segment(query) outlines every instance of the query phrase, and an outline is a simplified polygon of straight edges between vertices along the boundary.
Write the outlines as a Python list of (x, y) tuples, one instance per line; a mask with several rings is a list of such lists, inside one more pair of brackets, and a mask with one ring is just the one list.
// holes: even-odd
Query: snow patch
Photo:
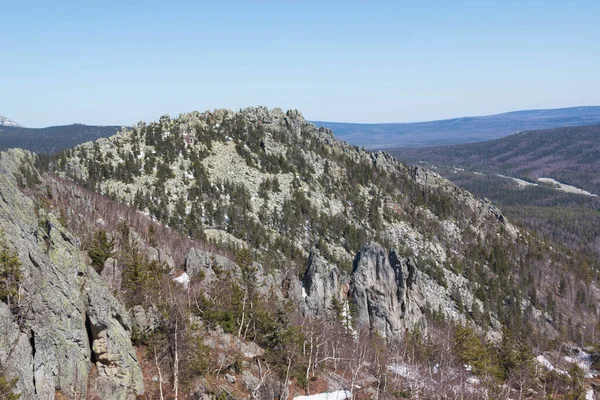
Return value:
[(575, 357), (564, 356), (564, 360), (572, 364), (577, 364), (579, 368), (581, 368), (585, 374), (585, 378), (592, 378), (596, 375), (595, 371), (591, 370), (592, 359), (590, 354), (584, 351), (582, 351)]
[(594, 391), (593, 389), (589, 389), (586, 391), (586, 395), (585, 399), (588, 400), (593, 400), (595, 399), (594, 395)]
[(184, 273), (177, 277), (172, 280), (182, 285), (186, 288), (188, 287), (190, 282), (190, 278), (188, 274), (185, 271)]
[(517, 178), (507, 176), (500, 174), (495, 174), (499, 177), (512, 180), (517, 183), (519, 188), (524, 188), (528, 186), (538, 186), (538, 184), (530, 182)]
[(569, 375), (566, 371), (558, 369), (556, 369), (550, 361), (542, 355), (540, 355), (535, 359), (539, 362), (538, 363), (545, 367), (548, 371), (554, 371), (559, 374), (562, 375)]
[(538, 183), (539, 182), (550, 184), (554, 186), (557, 190), (569, 193), (579, 194), (594, 197), (598, 197), (598, 195), (594, 194), (582, 189), (566, 184), (559, 182), (551, 178), (542, 178), (544, 177), (538, 179)]
[(418, 372), (414, 367), (404, 364), (392, 364), (388, 366), (388, 370), (395, 374), (403, 377), (410, 380), (419, 380), (420, 376)]

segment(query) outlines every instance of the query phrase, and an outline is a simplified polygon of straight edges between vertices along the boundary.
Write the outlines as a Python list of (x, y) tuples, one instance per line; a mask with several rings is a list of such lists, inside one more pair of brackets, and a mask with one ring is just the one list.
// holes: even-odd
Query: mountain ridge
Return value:
[(600, 193), (600, 178), (596, 173), (600, 168), (600, 125), (592, 125), (577, 127), (563, 127), (540, 130), (524, 131), (491, 141), (467, 144), (417, 149), (388, 149), (391, 153), (401, 160), (412, 163), (424, 161), (434, 164), (448, 165), (466, 168), (479, 172), (491, 172), (503, 174), (535, 182), (540, 178), (548, 177), (553, 178), (560, 182), (573, 185), (595, 193)]
[[(586, 344), (594, 341), (600, 295), (597, 263), (513, 225), (494, 204), (476, 197), (428, 169), (403, 165), (386, 152), (368, 152), (336, 139), (331, 131), (308, 123), (298, 111), (250, 107), (236, 112), (220, 109), (159, 118), (48, 157), (17, 150), (0, 153), (0, 167), (13, 171), (2, 176), (0, 209), (6, 216), (0, 223), (7, 228), (7, 243), (19, 251), (25, 274), (11, 278), (32, 288), (31, 268), (61, 288), (72, 280), (89, 278), (101, 284), (96, 291), (113, 293), (120, 303), (110, 320), (90, 297), (85, 319), (76, 314), (77, 335), (58, 344), (82, 349), (77, 389), (68, 383), (72, 373), (62, 368), (55, 389), (66, 396), (99, 394), (114, 398), (148, 397), (220, 398), (233, 392), (236, 399), (287, 398), (302, 394), (348, 390), (354, 398), (405, 398), (414, 395), (455, 397), (458, 393), (474, 399), (502, 398), (546, 384), (554, 394), (566, 394), (578, 373), (552, 374), (555, 367), (568, 369), (582, 357), (597, 356)], [(0, 353), (0, 363), (27, 371), (55, 363), (47, 349), (48, 337), (17, 307), (1, 307), (9, 332), (22, 338), (19, 356)], [(17, 390), (28, 390), (39, 381), (34, 376), (9, 369), (4, 373)], [(55, 276), (37, 261), (48, 253), (66, 272)], [(37, 247), (36, 253), (23, 251), (23, 237)], [(64, 262), (66, 245), (78, 262)], [(585, 361), (582, 372), (593, 374), (592, 363)], [(26, 227), (11, 217), (26, 214)], [(13, 304), (17, 289), (8, 292), (8, 304)], [(38, 354), (35, 363), (20, 354)], [(46, 331), (65, 329), (63, 321)], [(581, 377), (578, 388), (591, 384)], [(20, 329), (12, 321), (25, 321)]]
[(369, 124), (336, 122), (312, 121), (317, 125), (332, 129), (336, 132), (337, 137), (350, 143), (372, 149), (381, 149), (399, 147), (424, 147), (485, 141), (506, 136), (519, 131), (542, 129), (570, 126), (590, 125), (600, 123), (600, 106), (581, 106), (575, 107), (552, 109), (518, 110), (504, 113), (481, 116), (471, 116), (430, 121), (407, 123), (391, 123)]
[(113, 135), (121, 129), (121, 126), (99, 126), (79, 124), (70, 124), (72, 125), (54, 126), (43, 128), (27, 128), (19, 126), (0, 126), (0, 150), (6, 150), (10, 148), (21, 148), (35, 152), (52, 154), (88, 141), (92, 141), (96, 139)]

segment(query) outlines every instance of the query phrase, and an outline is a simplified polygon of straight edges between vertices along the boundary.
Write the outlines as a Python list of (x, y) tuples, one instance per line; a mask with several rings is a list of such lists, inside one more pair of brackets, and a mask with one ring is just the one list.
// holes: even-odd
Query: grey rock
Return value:
[(309, 255), (307, 267), (304, 275), (303, 284), (306, 293), (305, 300), (306, 311), (311, 315), (324, 315), (328, 313), (330, 309), (332, 300), (335, 297), (341, 300), (343, 294), (341, 293), (342, 281), (342, 274), (336, 266), (331, 265), (322, 257), (317, 249), (312, 249)]
[(112, 258), (108, 258), (105, 262), (102, 270), (100, 274), (102, 278), (113, 292), (117, 291), (121, 288), (122, 280), (122, 269), (117, 260)]
[(185, 272), (191, 277), (196, 277), (200, 274), (204, 274), (204, 280), (208, 283), (212, 282), (216, 277), (216, 275), (225, 272), (229, 272), (236, 276), (240, 276), (240, 270), (238, 266), (230, 260), (225, 257), (197, 249), (191, 248), (188, 253), (185, 260)]
[(18, 190), (14, 176), (15, 169), (25, 157), (24, 151), (17, 150), (0, 154), (0, 227), (4, 232), (8, 245), (17, 251), (21, 263), (22, 283), (20, 301), (16, 310), (9, 310), (5, 304), (0, 305), (1, 322), (0, 361), (5, 368), (19, 378), (16, 386), (23, 399), (53, 399), (57, 391), (70, 398), (83, 398), (87, 397), (92, 363), (96, 363), (97, 373), (89, 389), (103, 398), (120, 399), (132, 399), (143, 392), (142, 376), (130, 338), (130, 321), (125, 310), (112, 295), (100, 276), (85, 263), (85, 256), (72, 234), (62, 227), (55, 216), (36, 209), (33, 201)]
[(142, 334), (147, 334), (153, 332), (158, 326), (160, 322), (160, 315), (156, 307), (152, 306), (146, 311), (141, 305), (137, 305), (131, 310), (132, 328)]
[(411, 331), (416, 327), (425, 328), (423, 315), (420, 305), (422, 297), (416, 284), (418, 272), (413, 262), (409, 259), (400, 259), (393, 250), (389, 254), (378, 244), (373, 242), (364, 245), (355, 258), (351, 280), (350, 296), (355, 307), (357, 321), (359, 325), (367, 326), (376, 331), (386, 338), (401, 338), (407, 331)]

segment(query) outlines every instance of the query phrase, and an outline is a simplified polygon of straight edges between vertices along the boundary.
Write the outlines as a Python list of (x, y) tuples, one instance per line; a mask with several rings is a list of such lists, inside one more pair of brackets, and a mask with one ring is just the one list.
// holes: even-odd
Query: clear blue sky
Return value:
[(494, 113), (513, 110), (600, 104), (600, 1), (509, 1), (421, 1), (369, 2), (277, 1), (143, 2), (101, 1), (10, 1), (0, 2), (0, 114), (32, 127), (79, 122), (91, 124), (133, 124), (141, 120), (155, 120), (161, 115), (224, 107), (237, 109), (251, 105), (299, 109), (307, 119), (358, 122), (405, 122)]

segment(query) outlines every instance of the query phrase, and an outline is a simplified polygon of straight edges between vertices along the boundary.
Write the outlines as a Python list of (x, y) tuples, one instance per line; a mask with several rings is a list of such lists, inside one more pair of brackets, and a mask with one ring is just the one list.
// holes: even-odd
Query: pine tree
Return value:
[(11, 249), (6, 242), (4, 232), (0, 229), (0, 301), (6, 302), (9, 306), (14, 303), (18, 290), (21, 279), (21, 275), (20, 271), (21, 263), (16, 252)]
[(94, 233), (92, 244), (88, 250), (88, 254), (92, 260), (92, 265), (97, 272), (101, 273), (104, 266), (105, 261), (113, 255), (114, 247), (115, 242), (114, 239), (109, 239), (106, 231), (101, 229)]

